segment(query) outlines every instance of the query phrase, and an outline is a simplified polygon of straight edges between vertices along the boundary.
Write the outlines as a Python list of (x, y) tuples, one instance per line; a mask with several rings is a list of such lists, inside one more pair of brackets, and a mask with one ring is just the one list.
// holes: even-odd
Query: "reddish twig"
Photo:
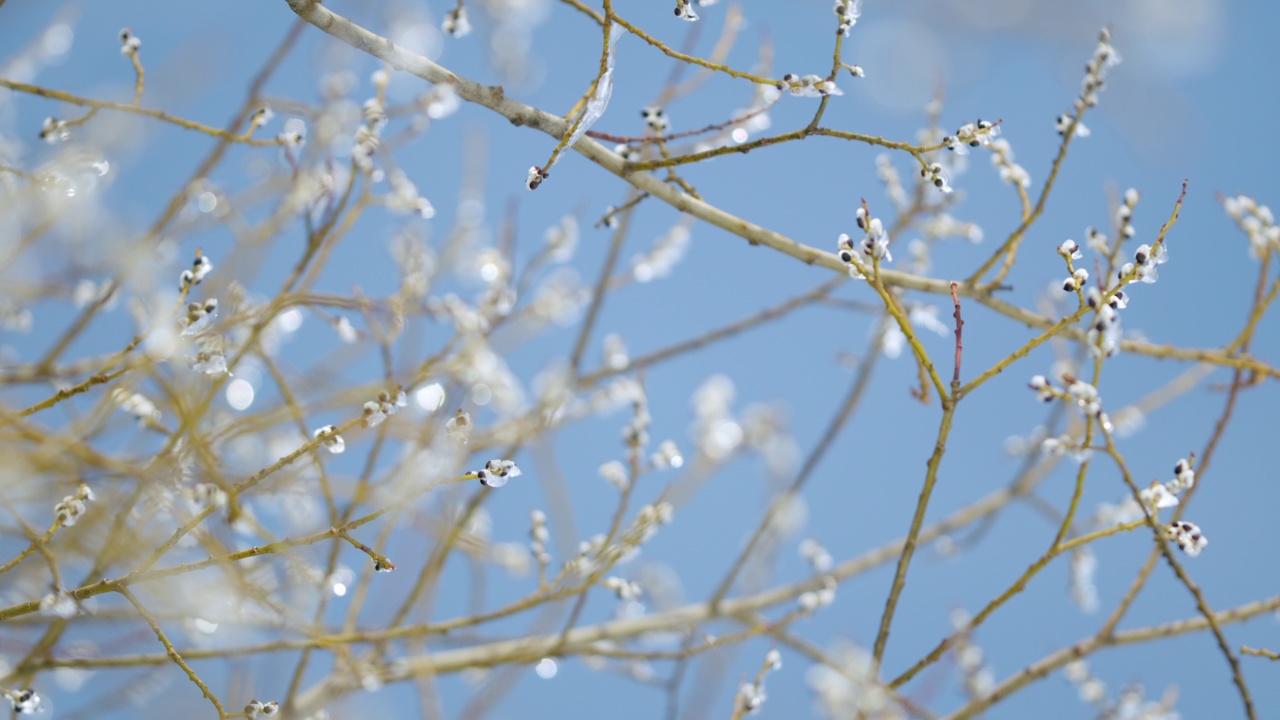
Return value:
[(958, 392), (959, 387), (962, 350), (962, 328), (964, 324), (961, 315), (961, 308), (957, 290), (958, 283), (950, 282), (950, 291), (954, 306), (955, 331), (956, 341), (955, 345), (954, 368), (952, 382), (952, 392), (953, 398)]
[(1167, 231), (1178, 219), (1182, 203), (1185, 197), (1189, 180), (1184, 179), (1179, 197), (1175, 204), (1171, 217), (1162, 225), (1158, 236), (1154, 244), (1159, 245), (1163, 244)]
[[(741, 116), (733, 118), (722, 123), (712, 124), (701, 128), (662, 136), (662, 140), (674, 140), (709, 133), (722, 131), (735, 126), (740, 125), (772, 108), (777, 103), (776, 99), (763, 106)], [(589, 130), (584, 134), (595, 139), (618, 143), (637, 144), (646, 144), (655, 142), (660, 138), (653, 136), (625, 136), (612, 134), (600, 131)]]

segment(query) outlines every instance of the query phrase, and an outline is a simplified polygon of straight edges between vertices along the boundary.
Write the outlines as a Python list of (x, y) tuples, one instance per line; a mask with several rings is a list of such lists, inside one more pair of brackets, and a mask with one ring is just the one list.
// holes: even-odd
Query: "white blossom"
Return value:
[(605, 366), (613, 370), (624, 370), (629, 364), (630, 360), (626, 346), (621, 336), (615, 333), (605, 335), (603, 353)]
[[(297, 117), (291, 117), (282, 124), (284, 131), (277, 136), (277, 140), (282, 144), (287, 151), (297, 150), (305, 143), (307, 135), (307, 122), (303, 118)], [(292, 155), (286, 154), (286, 157), (292, 157)]]
[(776, 649), (771, 649), (766, 653), (765, 665), (769, 670), (774, 671), (780, 670), (782, 666), (782, 661), (780, 652)]
[(527, 173), (526, 182), (526, 188), (531, 191), (535, 190), (548, 178), (549, 174), (547, 171), (537, 166), (532, 166)]
[(75, 494), (66, 496), (61, 501), (55, 505), (54, 514), (57, 521), (62, 527), (70, 527), (75, 525), (86, 510), (86, 503), (94, 499), (94, 494), (87, 484), (81, 482)]
[(967, 123), (958, 128), (954, 136), (947, 136), (942, 139), (942, 144), (958, 154), (963, 155), (967, 153), (969, 147), (977, 147), (990, 145), (1001, 133), (1000, 124), (979, 119), (974, 123)]
[(407, 407), (408, 404), (407, 395), (402, 388), (397, 388), (396, 392), (380, 391), (376, 399), (378, 409), (383, 415), (388, 417), (397, 414), (401, 408)]
[(1194, 486), (1195, 482), (1195, 472), (1188, 460), (1184, 458), (1178, 460), (1175, 466), (1174, 471), (1175, 479), (1166, 484), (1169, 488), (1171, 492), (1179, 493), (1188, 490)]
[(630, 483), (625, 466), (619, 461), (614, 460), (601, 465), (598, 472), (603, 479), (620, 490), (626, 490)]
[(131, 29), (126, 27), (120, 31), (119, 37), (122, 44), (121, 49), (121, 53), (126, 56), (130, 56), (136, 54), (140, 47), (142, 40), (132, 33)]
[(1097, 588), (1095, 584), (1096, 569), (1098, 564), (1096, 555), (1086, 546), (1082, 546), (1073, 551), (1070, 566), (1070, 584), (1072, 599), (1081, 610), (1086, 613), (1095, 613), (1099, 605)]
[(807, 537), (799, 546), (799, 553), (801, 557), (808, 561), (812, 570), (818, 574), (829, 572), (834, 563), (833, 557), (817, 541)]
[(118, 387), (112, 391), (112, 397), (122, 410), (134, 416), (141, 424), (158, 422), (161, 417), (161, 412), (149, 399), (139, 393), (131, 393), (126, 389)]
[(550, 227), (543, 233), (549, 260), (555, 263), (565, 263), (571, 261), (579, 241), (579, 224), (577, 218), (572, 215), (565, 215), (557, 224)]
[(316, 429), (313, 434), (313, 439), (318, 439), (323, 446), (332, 454), (342, 454), (345, 450), (345, 441), (339, 433), (337, 427), (330, 424)]
[(920, 175), (945, 194), (953, 193), (953, 188), (950, 186), (947, 172), (940, 163), (933, 163), (928, 166), (921, 169)]
[[(373, 163), (373, 156), (381, 145), (379, 130), (374, 126), (363, 124), (357, 128), (354, 136), (351, 154), (352, 159), (358, 169), (365, 173), (372, 173), (374, 168)], [(370, 110), (367, 106), (366, 113)]]
[(366, 427), (374, 427), (382, 423), (388, 416), (379, 402), (375, 401), (366, 401), (362, 408), (362, 421)]
[(183, 327), (182, 336), (190, 336), (198, 334), (210, 327), (217, 314), (219, 304), (217, 299), (210, 298), (203, 303), (189, 303), (182, 323)]
[(1161, 242), (1153, 246), (1145, 244), (1141, 245), (1135, 250), (1134, 259), (1136, 270), (1136, 279), (1147, 284), (1155, 283), (1159, 277), (1157, 267), (1168, 261), (1168, 252), (1166, 243)]
[(484, 468), (475, 473), (483, 485), (494, 488), (501, 487), (510, 479), (522, 475), (521, 471), (512, 460), (493, 459), (486, 463)]
[(614, 576), (610, 576), (603, 579), (601, 583), (604, 587), (614, 592), (618, 599), (626, 601), (637, 600), (641, 597), (643, 591), (641, 587), (638, 583)]
[(472, 429), (471, 415), (459, 409), (456, 413), (454, 417), (447, 422), (445, 428), (447, 433), (452, 439), (460, 444), (466, 444), (469, 440)]
[(460, 6), (448, 12), (445, 16), (442, 23), (442, 30), (448, 35), (455, 38), (460, 38), (467, 35), (472, 31), (472, 27), (468, 18), (465, 7)]
[(1193, 523), (1185, 521), (1178, 521), (1168, 526), (1167, 533), (1170, 539), (1174, 540), (1187, 555), (1193, 557), (1198, 556), (1207, 545), (1208, 541), (1198, 526)]
[(754, 714), (758, 712), (766, 698), (762, 683), (750, 682), (745, 682), (740, 685), (736, 698), (736, 701), (741, 709), (748, 714)]
[(272, 701), (264, 703), (254, 699), (244, 708), (244, 716), (250, 720), (255, 720), (261, 717), (271, 717), (277, 714), (279, 707), (278, 702)]
[(205, 508), (225, 508), (229, 501), (228, 493), (216, 484), (210, 483), (199, 483), (185, 490), (185, 494), (192, 507), (198, 510)]
[(1054, 392), (1046, 377), (1038, 374), (1032, 376), (1028, 384), (1031, 389), (1038, 391), (1038, 399), (1042, 402), (1049, 402), (1055, 398)]
[(1, 692), (9, 701), (11, 705), (11, 709), (17, 714), (21, 715), (26, 714), (34, 714), (43, 710), (41, 706), (41, 697), (33, 690), (29, 688), (25, 689), (13, 689)]
[(786, 91), (796, 96), (807, 97), (822, 97), (834, 95), (843, 95), (843, 91), (838, 88), (833, 81), (815, 74), (809, 74), (802, 76), (792, 73), (787, 73), (776, 85), (778, 90)]
[(684, 460), (676, 444), (673, 440), (668, 439), (660, 443), (656, 452), (651, 455), (651, 464), (657, 469), (679, 468), (683, 466)]
[(691, 238), (688, 222), (683, 218), (657, 239), (648, 253), (637, 255), (632, 258), (632, 276), (638, 282), (643, 283), (668, 276), (675, 267), (683, 258)]
[(68, 140), (71, 136), (67, 122), (51, 116), (44, 119), (38, 138), (49, 144), (54, 144)]
[(361, 337), (360, 333), (350, 321), (347, 317), (340, 317), (333, 323), (335, 332), (336, 332), (340, 341), (347, 344), (351, 344), (357, 342)]
[(1075, 126), (1074, 137), (1088, 137), (1092, 132), (1081, 122), (1076, 121), (1073, 114), (1065, 113), (1058, 116), (1055, 120), (1055, 129), (1059, 135), (1065, 135), (1070, 128), (1073, 122), (1075, 122)]
[(39, 605), (39, 612), (44, 616), (66, 619), (73, 617), (79, 612), (79, 607), (74, 597), (64, 589), (58, 588), (53, 592), (49, 593), (42, 598)]
[(669, 130), (670, 126), (670, 120), (663, 108), (654, 106), (646, 107), (641, 110), (641, 115), (649, 129), (656, 133), (663, 133)]
[(1071, 398), (1088, 414), (1094, 414), (1102, 405), (1096, 388), (1092, 385), (1081, 380), (1075, 379), (1066, 387), (1066, 394)]
[(834, 602), (837, 585), (836, 581), (830, 575), (822, 578), (822, 585), (819, 589), (802, 593), (798, 598), (798, 603), (803, 610), (811, 612), (817, 609), (828, 606)]
[(184, 270), (180, 278), (180, 290), (186, 290), (192, 286), (201, 283), (206, 276), (213, 270), (214, 266), (211, 260), (205, 255), (198, 251), (192, 266), (189, 270)]
[(1180, 501), (1162, 484), (1154, 480), (1148, 487), (1141, 490), (1140, 495), (1143, 504), (1147, 507), (1148, 511), (1154, 514), (1160, 509), (1178, 505)]
[(847, 37), (848, 37), (851, 30), (856, 24), (861, 14), (862, 4), (862, 0), (835, 0), (835, 2), (833, 10), (839, 21), (838, 32)]
[(892, 256), (889, 250), (890, 240), (880, 219), (869, 217), (865, 208), (859, 207), (856, 212), (855, 217), (858, 226), (864, 230), (866, 236), (857, 242), (857, 250), (853, 239), (847, 234), (842, 233), (838, 238), (837, 253), (841, 260), (850, 266), (850, 275), (858, 278), (862, 277), (857, 265), (854, 261), (856, 254), (860, 254), (868, 260), (874, 262), (881, 260), (891, 262)]

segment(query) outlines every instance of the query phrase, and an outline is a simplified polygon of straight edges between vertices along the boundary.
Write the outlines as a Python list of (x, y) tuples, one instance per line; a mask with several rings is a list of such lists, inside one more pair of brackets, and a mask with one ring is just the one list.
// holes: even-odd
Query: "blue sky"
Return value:
[[(1069, 108), (1101, 26), (1108, 25), (1123, 60), (1085, 121), (1092, 133), (1074, 143), (1044, 214), (1027, 236), (1006, 299), (1032, 307), (1066, 273), (1053, 248), (1091, 226), (1109, 226), (1109, 203), (1130, 186), (1143, 193), (1134, 221), (1140, 241), (1151, 242), (1187, 178), (1189, 187), (1159, 284), (1136, 286), (1123, 325), (1155, 343), (1216, 348), (1241, 328), (1259, 265), (1217, 199), (1240, 192), (1275, 205), (1277, 98), (1268, 85), (1279, 58), (1272, 5), (1205, 0), (1048, 3), (868, 2), (843, 55), (866, 70), (865, 79), (843, 77), (823, 121), (831, 127), (914, 142), (928, 100), (942, 89), (944, 131), (979, 117), (997, 119), (1038, 192), (1059, 142), (1052, 120)], [(244, 86), (294, 20), (285, 2), (43, 4), (13, 0), (0, 9), (0, 58), (13, 56), (53, 23), (66, 23), (75, 41), (33, 76), (38, 84), (94, 97), (128, 100), (134, 75), (118, 51), (118, 29), (129, 25), (143, 40), (147, 105), (212, 124), (224, 123), (243, 100)], [(438, 211), (419, 227), (431, 243), (441, 243), (460, 216), (459, 188), (467, 166), (484, 186), (481, 238), (493, 243), (508, 208), (516, 208), (516, 266), (536, 254), (544, 231), (566, 214), (577, 214), (584, 232), (572, 267), (586, 280), (597, 276), (609, 235), (591, 226), (607, 206), (624, 200), (628, 186), (575, 154), (561, 159), (547, 184), (531, 195), (522, 186), (527, 167), (544, 161), (554, 142), (476, 107), (464, 107), (397, 153), (397, 162)], [(872, 319), (836, 307), (814, 307), (647, 372), (654, 437), (690, 445), (691, 393), (714, 373), (732, 377), (738, 411), (755, 402), (778, 407), (802, 457), (818, 440), (853, 378), (841, 355), (866, 352)], [(916, 369), (905, 356), (880, 363), (865, 400), (807, 485), (808, 524), (780, 549), (775, 579), (794, 580), (808, 572), (794, 552), (801, 537), (817, 537), (839, 561), (905, 533), (940, 411), (909, 399)], [(456, 41), (429, 30), (447, 4), (332, 3), (333, 11), (418, 45), (452, 70), (552, 112), (564, 112), (594, 77), (601, 42), (595, 26), (557, 2), (492, 0), (523, 24), (516, 29), (473, 7), (474, 34)], [(695, 222), (686, 256), (669, 278), (625, 287), (606, 300), (584, 364), (595, 368), (603, 334), (621, 333), (634, 357), (727, 323), (809, 289), (830, 274)], [(875, 162), (882, 150), (821, 137), (689, 167), (685, 175), (713, 205), (831, 252), (861, 198), (888, 213)], [(1215, 609), (1273, 595), (1275, 566), (1264, 561), (1276, 492), (1268, 451), (1275, 432), (1275, 386), (1267, 382), (1245, 391), (1189, 514), (1212, 540), (1204, 555), (1183, 562)], [(92, 210), (68, 219), (58, 236), (0, 272), (0, 279), (105, 277), (124, 241), (141, 233), (207, 150), (209, 140), (172, 126), (103, 116), (97, 134), (113, 168)], [(925, 547), (914, 561), (886, 657), (888, 673), (908, 666), (946, 634), (952, 609), (977, 610), (1047, 548), (1056, 527), (1030, 504), (1013, 504), (956, 557)], [(1066, 564), (1050, 566), (974, 636), (1000, 678), (1094, 631), (1148, 554), (1151, 539), (1141, 531), (1097, 543), (1100, 614), (1085, 615), (1069, 601)], [(1004, 453), (1006, 437), (1028, 435), (1046, 416), (1024, 384), (1068, 351), (1048, 346), (1030, 354), (962, 403), (928, 519), (935, 519), (1009, 483), (1020, 462)], [(687, 602), (707, 597), (782, 481), (750, 457), (730, 463), (707, 480), (643, 554), (678, 571)], [(1233, 716), (1241, 708), (1224, 662), (1207, 634), (1098, 653), (1092, 665), (1111, 691), (1140, 682), (1154, 698), (1176, 684), (1182, 717)], [(492, 716), (652, 718), (667, 710), (663, 691), (568, 660), (554, 680), (538, 680), (531, 669)], [(750, 69), (764, 40), (776, 55), (770, 75), (826, 71), (835, 24), (828, 3), (750, 3), (730, 66)], [(1137, 481), (1164, 480), (1176, 460), (1204, 447), (1224, 402), (1229, 373), (1219, 369), (1120, 442)], [(602, 531), (617, 495), (595, 468), (623, 454), (617, 439), (625, 412), (557, 432), (545, 449), (563, 467), (580, 536)], [(1017, 199), (978, 152), (952, 183), (963, 196), (950, 213), (985, 229), (982, 244), (951, 240), (933, 253), (934, 277), (965, 278), (1017, 224)], [(405, 220), (375, 212), (337, 249), (319, 289), (384, 296), (396, 290), (388, 244)], [(321, 75), (350, 70), (366, 98), (375, 62), (312, 29), (266, 87), (268, 97), (316, 103)], [(825, 648), (844, 637), (866, 648), (874, 639), (892, 568), (884, 565), (841, 586), (834, 606), (795, 627), (800, 635)], [(597, 130), (632, 136), (643, 132), (639, 111), (660, 93), (672, 62), (633, 36), (618, 45), (614, 96)], [(296, 255), (297, 226), (263, 256), (227, 257), (232, 234), (217, 226), (176, 239), (179, 258), (199, 246), (260, 293), (276, 286)], [(490, 502), (495, 540), (524, 542), (528, 511), (555, 502), (531, 452), (518, 457), (527, 473)], [(1108, 409), (1139, 401), (1190, 366), (1123, 354), (1107, 362), (1100, 391)], [(675, 132), (721, 121), (752, 98), (752, 84), (718, 75), (668, 108)], [(1027, 329), (969, 302), (963, 377), (969, 378), (1031, 337)], [(770, 645), (758, 639), (723, 657), (727, 669), (714, 684), (691, 672), (681, 704), (727, 718), (737, 680), (754, 673)], [(12, 94), (0, 100), (0, 129), (25, 167), (51, 153), (35, 139), (42, 119), (66, 110), (40, 99)], [(1190, 596), (1161, 564), (1121, 629), (1194, 616)], [(1058, 707), (1063, 717), (1093, 716), (1059, 673), (999, 704), (988, 717), (1017, 718)], [(812, 704), (799, 655), (783, 650), (784, 669), (769, 676), (765, 716), (806, 717)], [(8, 357), (31, 362), (74, 316), (69, 302), (43, 301), (30, 333), (0, 333)], [(504, 358), (525, 384), (572, 348), (575, 326), (511, 346)], [(676, 48), (693, 26), (672, 19), (669, 2), (617, 3), (618, 12)], [(641, 205), (621, 257), (626, 263), (679, 220), (677, 212), (650, 199)], [(255, 693), (267, 697), (287, 683), (292, 664), (270, 657), (210, 673), (254, 678)], [(122, 305), (68, 352), (73, 358), (112, 350), (131, 323)], [(909, 693), (942, 712), (963, 702), (954, 674), (940, 672), (919, 679)], [(1242, 658), (1261, 718), (1280, 713), (1274, 665)], [(243, 188), (273, 150), (235, 150), (213, 179), (227, 188)], [(1280, 647), (1277, 618), (1270, 615), (1226, 629), (1233, 645)], [(1113, 468), (1100, 462), (1088, 479), (1082, 514), (1126, 492)], [(367, 710), (400, 717), (418, 712), (412, 688), (394, 687), (364, 696)], [(298, 361), (334, 350), (334, 335), (313, 320), (286, 351)], [(817, 101), (786, 96), (770, 114), (773, 133), (804, 126)], [(59, 716), (121, 681), (101, 672), (79, 693), (48, 690)], [(1066, 462), (1046, 477), (1037, 495), (1056, 509), (1068, 500), (1075, 467)], [(692, 53), (709, 55), (729, 4), (707, 6)], [(439, 682), (446, 717), (459, 717), (473, 689), (455, 676)], [(338, 380), (362, 385), (379, 377), (372, 353), (346, 367)], [(1277, 355), (1276, 323), (1264, 318), (1251, 351), (1262, 360)], [(179, 678), (162, 691), (174, 707), (197, 707), (193, 689)], [(494, 570), (490, 590), (496, 602), (529, 589)], [(407, 100), (423, 90), (419, 79), (393, 77), (390, 97)], [(519, 51), (519, 78), (493, 65), (494, 50)], [(404, 558), (427, 540), (410, 528), (391, 543)], [(5, 390), (10, 407), (43, 398), (45, 387)], [(950, 340), (925, 333), (925, 346), (948, 369)], [(614, 608), (602, 595), (589, 604), (584, 623), (608, 619)], [(673, 477), (654, 474), (637, 493), (651, 501)], [(442, 592), (438, 617), (464, 611), (465, 599)], [(846, 282), (838, 297), (875, 302), (867, 287)], [(168, 282), (172, 261), (140, 260)], [(467, 569), (452, 566), (443, 583), (466, 585)], [(135, 632), (124, 652), (154, 651)], [(525, 619), (493, 629), (499, 635), (526, 631)], [(907, 180), (913, 170), (908, 156), (892, 160)], [(910, 230), (894, 246), (902, 263)]]

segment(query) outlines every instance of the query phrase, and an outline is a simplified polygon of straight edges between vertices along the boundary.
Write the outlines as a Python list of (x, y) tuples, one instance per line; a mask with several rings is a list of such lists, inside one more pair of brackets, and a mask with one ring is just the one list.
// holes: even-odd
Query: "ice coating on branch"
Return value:
[(580, 138), (596, 123), (606, 110), (612, 94), (612, 78), (615, 66), (616, 48), (616, 43), (623, 33), (623, 28), (619, 25), (613, 24), (610, 29), (605, 70), (598, 80), (595, 91), (589, 101), (575, 129), (567, 142), (567, 147), (573, 147)]

